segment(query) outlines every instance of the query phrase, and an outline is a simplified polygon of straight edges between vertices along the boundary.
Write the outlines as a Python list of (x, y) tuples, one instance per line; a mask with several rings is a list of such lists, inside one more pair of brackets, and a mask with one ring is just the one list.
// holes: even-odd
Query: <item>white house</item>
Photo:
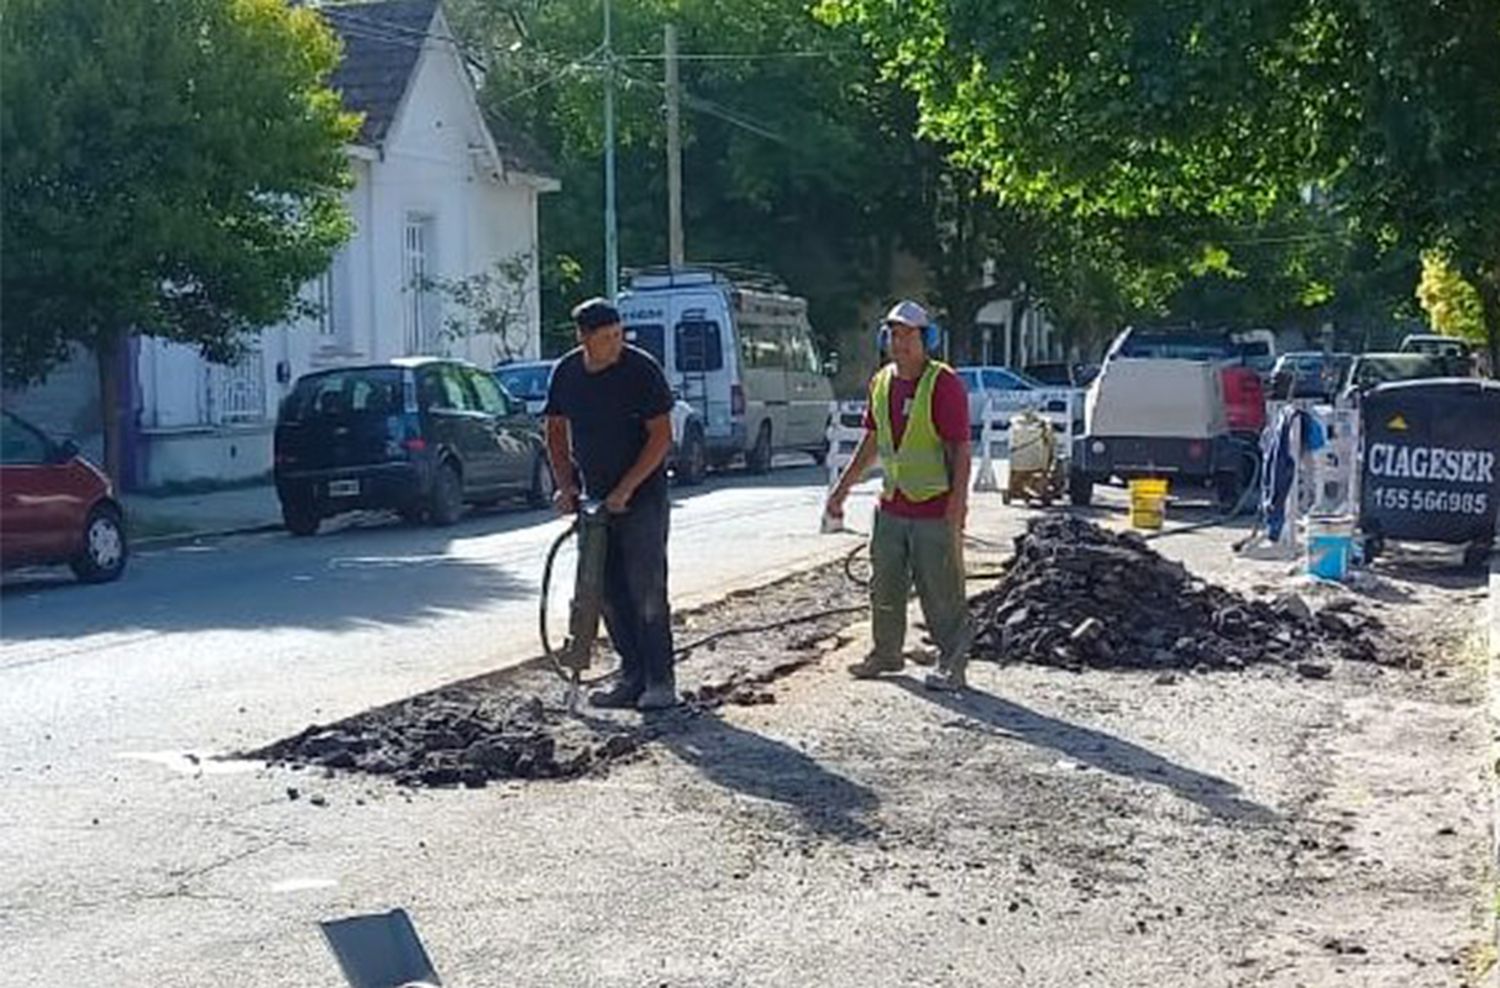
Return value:
[[(143, 336), (132, 349), (137, 406), (130, 453), (135, 482), (146, 487), (201, 480), (228, 481), (264, 475), (272, 465), (271, 439), (277, 405), (299, 375), (314, 369), (423, 353), (462, 356), (489, 367), (503, 355), (534, 357), (539, 354), (540, 318), (537, 276), (538, 196), (558, 188), (541, 155), (478, 105), (473, 73), (456, 43), (437, 0), (388, 0), (321, 8), (344, 42), (344, 58), (331, 83), (350, 109), (364, 113), (363, 129), (348, 151), (356, 181), (347, 198), (356, 230), (323, 277), (304, 291), (323, 314), (264, 331), (248, 359), (234, 368), (209, 364), (191, 347)], [(432, 278), (459, 279), (483, 273), (517, 257), (526, 275), (516, 294), (518, 325), (506, 340), (444, 331), (456, 311), (427, 286)]]

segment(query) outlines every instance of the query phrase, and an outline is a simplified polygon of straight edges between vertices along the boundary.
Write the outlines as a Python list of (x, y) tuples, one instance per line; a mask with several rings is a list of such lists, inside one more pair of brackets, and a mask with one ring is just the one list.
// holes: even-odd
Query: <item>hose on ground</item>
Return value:
[[(673, 659), (679, 661), (694, 651), (728, 637), (774, 631), (831, 617), (849, 615), (866, 611), (869, 605), (859, 604), (822, 609), (769, 622), (722, 629), (702, 636), (674, 648)], [(562, 666), (552, 645), (547, 626), (553, 571), (557, 555), (566, 541), (576, 535), (577, 525), (576, 521), (556, 538), (546, 554), (542, 577), (539, 610), (539, 631), (544, 654), (555, 673), (566, 683), (573, 684), (573, 671)], [(619, 670), (612, 670), (589, 678), (580, 678), (576, 683), (580, 686), (595, 686), (614, 678)]]
[[(1244, 512), (1260, 493), (1260, 476), (1263, 466), (1261, 458), (1256, 451), (1246, 449), (1242, 451), (1243, 458), (1251, 465), (1250, 480), (1234, 504), (1228, 511), (1201, 522), (1161, 530), (1143, 536), (1144, 541), (1151, 541), (1175, 535), (1186, 534), (1218, 526), (1234, 519)], [(1249, 539), (1234, 544), (1235, 551), (1239, 550)]]

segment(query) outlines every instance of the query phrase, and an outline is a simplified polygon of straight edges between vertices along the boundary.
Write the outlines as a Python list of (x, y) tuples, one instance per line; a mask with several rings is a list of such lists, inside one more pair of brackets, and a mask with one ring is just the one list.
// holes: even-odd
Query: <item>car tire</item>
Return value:
[(758, 432), (755, 443), (746, 456), (746, 464), (749, 471), (755, 474), (764, 474), (770, 472), (773, 453), (771, 424), (767, 421), (762, 423)]
[(1237, 506), (1244, 489), (1237, 473), (1222, 473), (1215, 476), (1214, 481), (1214, 490), (1217, 503), (1220, 508), (1225, 511), (1231, 511)]
[(555, 484), (550, 465), (545, 454), (539, 452), (534, 459), (531, 482), (528, 492), (528, 503), (535, 508), (545, 508), (551, 506), (555, 489)]
[(1072, 472), (1069, 476), (1069, 496), (1071, 504), (1076, 507), (1087, 507), (1091, 506), (1094, 481), (1089, 475), (1078, 472)]
[(413, 504), (397, 509), (397, 514), (404, 523), (410, 525), (420, 525), (426, 520), (426, 506), (421, 504)]
[(321, 524), (321, 517), (311, 505), (283, 502), (282, 507), (283, 526), (295, 537), (309, 537), (316, 534)]
[(705, 438), (700, 428), (692, 427), (687, 431), (682, 448), (677, 457), (674, 473), (674, 478), (679, 486), (697, 486), (704, 481), (707, 471), (707, 450)]
[(427, 514), (429, 522), (435, 527), (447, 527), (457, 522), (462, 513), (463, 506), (461, 477), (455, 465), (450, 461), (444, 461), (438, 466), (434, 476)]
[(75, 575), (81, 582), (100, 583), (116, 580), (123, 572), (128, 558), (128, 545), (120, 513), (114, 507), (99, 505), (91, 511), (84, 527), (82, 552), (69, 563)]

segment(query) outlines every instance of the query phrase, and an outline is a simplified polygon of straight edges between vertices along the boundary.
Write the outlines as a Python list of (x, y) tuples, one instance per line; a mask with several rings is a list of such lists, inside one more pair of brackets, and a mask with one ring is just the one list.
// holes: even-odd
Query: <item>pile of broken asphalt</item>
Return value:
[[(299, 768), (357, 772), (390, 778), (402, 786), (480, 786), (507, 779), (572, 779), (636, 755), (644, 744), (668, 732), (688, 731), (715, 707), (775, 702), (770, 685), (844, 644), (839, 632), (853, 619), (845, 612), (865, 597), (836, 564), (734, 595), (720, 603), (679, 617), (678, 638), (716, 639), (678, 662), (685, 706), (656, 715), (568, 710), (564, 685), (540, 662), (440, 688), (333, 724), (319, 725), (241, 756)], [(999, 585), (970, 599), (976, 626), (975, 658), (1082, 668), (1233, 670), (1254, 663), (1284, 663), (1309, 676), (1327, 675), (1332, 658), (1380, 659), (1381, 625), (1336, 602), (1316, 612), (1294, 594), (1269, 602), (1253, 600), (1193, 577), (1182, 565), (1164, 559), (1134, 534), (1116, 534), (1070, 515), (1049, 515), (1030, 522)], [(718, 639), (725, 629), (760, 626), (772, 629)], [(787, 615), (823, 614), (813, 620), (784, 626)]]
[(1326, 675), (1329, 659), (1380, 661), (1386, 636), (1379, 620), (1356, 612), (1348, 599), (1337, 599), (1316, 612), (1299, 596), (1289, 593), (1270, 601), (1251, 599), (1193, 576), (1182, 564), (1165, 559), (1134, 532), (1116, 533), (1071, 515), (1051, 515), (1033, 520), (1015, 542), (1015, 554), (998, 586), (970, 600), (976, 626), (975, 657), (1069, 668), (1196, 669), (1234, 669), (1257, 663), (1295, 664), (1305, 676)]

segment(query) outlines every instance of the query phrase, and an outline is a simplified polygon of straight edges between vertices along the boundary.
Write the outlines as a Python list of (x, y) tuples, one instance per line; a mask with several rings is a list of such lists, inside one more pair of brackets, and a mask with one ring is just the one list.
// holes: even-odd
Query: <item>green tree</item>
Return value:
[(1480, 294), (1491, 348), (1500, 347), (1500, 20), (1493, 0), (1458, 0), (1438, 6), (1394, 0), (1247, 0), (1231, 4), (1139, 3), (1121, 0), (1068, 4), (1039, 0), (821, 0), (820, 13), (829, 23), (856, 27), (884, 61), (887, 72), (918, 96), (923, 130), (950, 142), (1005, 201), (1031, 205), (1055, 216), (1187, 217), (1191, 223), (1215, 217), (1251, 226), (1307, 198), (1335, 202), (1388, 250), (1440, 243)]
[(4, 297), (3, 372), (11, 383), (39, 380), (79, 343), (99, 357), (107, 467), (119, 478), (118, 373), (123, 340), (136, 332), (196, 345), (212, 361), (233, 361), (255, 329), (283, 320), (296, 309), (298, 288), (322, 270), (351, 229), (341, 195), (351, 180), (344, 148), (359, 126), (325, 83), (340, 57), (336, 38), (314, 11), (269, 0), (4, 0), (0, 17), (0, 194), (0, 288)]
[(1440, 333), (1479, 342), (1485, 341), (1485, 331), (1483, 307), (1478, 292), (1453, 265), (1450, 259), (1440, 250), (1430, 250), (1423, 253), (1421, 263), (1421, 277), (1416, 290), (1416, 295), (1434, 330)]
[[(617, 0), (614, 4), (619, 75), (618, 161), (621, 258), (630, 267), (664, 262), (667, 244), (661, 47), (663, 26), (672, 19), (680, 28), (684, 90), (684, 213), (689, 260), (737, 262), (771, 270), (809, 300), (812, 320), (827, 342), (858, 328), (871, 305), (890, 294), (897, 259), (910, 256), (931, 275), (932, 297), (962, 339), (984, 297), (1021, 282), (1003, 246), (1020, 243), (1015, 216), (980, 194), (974, 174), (950, 164), (946, 148), (918, 137), (915, 97), (886, 81), (853, 31), (819, 25), (802, 0)], [(489, 70), (484, 98), (497, 111), (522, 123), (560, 162), (563, 191), (543, 202), (544, 253), (577, 262), (569, 271), (582, 276), (569, 290), (587, 292), (602, 288), (602, 157), (600, 27), (598, 3), (592, 1), (468, 0), (456, 7), (456, 24)], [(544, 309), (553, 324), (568, 302), (551, 277), (544, 278)], [(988, 288), (981, 278), (986, 258), (1000, 260)]]

